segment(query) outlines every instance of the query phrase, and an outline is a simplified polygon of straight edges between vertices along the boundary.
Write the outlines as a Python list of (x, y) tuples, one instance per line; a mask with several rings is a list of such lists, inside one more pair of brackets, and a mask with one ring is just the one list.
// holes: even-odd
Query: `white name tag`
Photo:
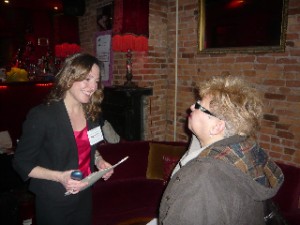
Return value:
[(103, 137), (103, 136), (100, 126), (99, 126), (97, 127), (96, 127), (92, 129), (87, 132), (90, 144), (91, 145), (93, 145), (100, 142), (100, 141), (104, 140)]

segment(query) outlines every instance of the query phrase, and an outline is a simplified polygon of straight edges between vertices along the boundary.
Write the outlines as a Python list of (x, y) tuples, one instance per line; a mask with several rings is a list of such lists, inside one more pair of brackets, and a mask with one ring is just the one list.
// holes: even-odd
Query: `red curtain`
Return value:
[(112, 45), (114, 51), (119, 51), (126, 52), (129, 48), (133, 51), (148, 51), (149, 23), (149, 0), (114, 0), (114, 17), (113, 34)]

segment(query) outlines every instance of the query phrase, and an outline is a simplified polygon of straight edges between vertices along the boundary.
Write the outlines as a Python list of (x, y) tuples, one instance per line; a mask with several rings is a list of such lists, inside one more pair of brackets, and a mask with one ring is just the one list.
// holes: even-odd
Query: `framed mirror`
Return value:
[(288, 0), (199, 0), (199, 12), (198, 35), (198, 49), (200, 53), (213, 53), (217, 54), (228, 53), (246, 53), (269, 52), (285, 52), (285, 46), (288, 15)]

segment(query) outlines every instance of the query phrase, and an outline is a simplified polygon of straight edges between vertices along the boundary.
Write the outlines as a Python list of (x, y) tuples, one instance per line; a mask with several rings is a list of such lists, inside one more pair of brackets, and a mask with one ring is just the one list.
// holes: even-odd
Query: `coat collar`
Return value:
[(252, 139), (245, 136), (234, 135), (234, 136), (227, 138), (217, 142), (203, 150), (200, 154), (198, 158), (212, 158), (223, 161), (228, 164), (232, 165), (244, 173), (250, 176), (256, 181), (262, 185), (269, 187), (273, 187), (280, 186), (283, 181), (283, 175), (281, 170), (275, 163), (258, 144)]

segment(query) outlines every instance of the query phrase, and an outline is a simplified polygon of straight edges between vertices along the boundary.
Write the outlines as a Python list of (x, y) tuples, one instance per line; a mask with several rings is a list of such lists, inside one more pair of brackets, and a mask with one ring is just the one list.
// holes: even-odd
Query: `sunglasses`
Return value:
[(217, 116), (216, 116), (208, 110), (205, 108), (200, 104), (200, 100), (197, 100), (195, 103), (195, 109), (197, 109), (211, 116), (218, 118)]

